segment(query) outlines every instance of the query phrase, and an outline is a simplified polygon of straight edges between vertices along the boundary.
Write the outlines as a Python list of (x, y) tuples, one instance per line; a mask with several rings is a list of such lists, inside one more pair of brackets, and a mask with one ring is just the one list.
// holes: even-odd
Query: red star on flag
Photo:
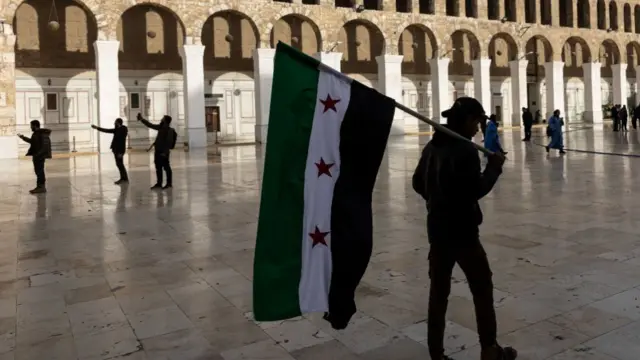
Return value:
[(322, 176), (324, 174), (329, 175), (327, 176), (332, 177), (332, 175), (330, 171), (331, 167), (333, 167), (335, 163), (328, 163), (330, 164), (325, 163), (324, 159), (321, 156), (320, 162), (315, 164), (318, 170), (318, 177)]
[(309, 235), (313, 240), (312, 248), (319, 244), (321, 244), (327, 246), (325, 239), (325, 237), (330, 233), (328, 232), (321, 232), (317, 226), (316, 225), (314, 233), (309, 233)]
[(340, 99), (332, 99), (329, 93), (327, 96), (325, 100), (319, 99), (319, 100), (324, 106), (323, 114), (324, 113), (331, 109), (335, 112), (337, 112), (335, 105), (341, 101)]

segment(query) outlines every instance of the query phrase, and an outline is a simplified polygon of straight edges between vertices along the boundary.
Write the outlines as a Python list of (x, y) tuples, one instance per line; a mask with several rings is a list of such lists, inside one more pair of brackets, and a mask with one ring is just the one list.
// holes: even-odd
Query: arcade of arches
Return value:
[[(174, 125), (184, 143), (199, 148), (213, 142), (265, 142), (275, 45), (281, 40), (433, 119), (456, 98), (464, 95), (475, 96), (507, 126), (520, 124), (520, 108), (526, 106), (546, 116), (555, 109), (561, 109), (568, 122), (603, 123), (602, 104), (635, 104), (640, 73), (640, 1), (578, 0), (462, 0), (356, 0), (357, 8), (348, 0), (212, 0), (213, 6), (185, 0), (190, 6), (173, 5), (173, 0), (114, 2), (103, 0), (0, 0), (4, 21), (0, 27), (0, 157), (16, 157), (20, 148), (13, 134), (28, 131), (29, 120), (37, 119), (53, 130), (54, 150), (108, 150), (109, 141), (90, 129), (91, 124), (109, 127), (115, 118), (122, 117), (129, 126), (131, 147), (148, 145), (154, 134), (134, 121), (137, 112), (155, 121), (166, 113), (174, 118)], [(392, 132), (399, 134), (427, 130), (415, 119), (398, 111)]]

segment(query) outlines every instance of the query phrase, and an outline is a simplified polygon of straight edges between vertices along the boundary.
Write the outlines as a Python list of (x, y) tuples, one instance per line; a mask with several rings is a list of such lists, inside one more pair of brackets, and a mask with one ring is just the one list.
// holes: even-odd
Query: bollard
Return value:
[(74, 135), (72, 138), (72, 153), (73, 153), (77, 152), (76, 147), (76, 138)]

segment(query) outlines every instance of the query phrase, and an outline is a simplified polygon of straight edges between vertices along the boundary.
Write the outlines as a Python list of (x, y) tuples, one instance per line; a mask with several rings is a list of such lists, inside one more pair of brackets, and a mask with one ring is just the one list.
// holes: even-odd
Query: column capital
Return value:
[(472, 60), (472, 67), (490, 67), (492, 60), (488, 58), (478, 58), (480, 59)]
[(256, 48), (254, 51), (254, 57), (255, 57), (261, 60), (266, 59), (274, 59), (276, 50), (272, 48)]
[(521, 68), (527, 69), (526, 68), (528, 65), (529, 61), (526, 59), (516, 59), (518, 60), (513, 60), (509, 61), (509, 63), (510, 67)]
[(341, 62), (343, 54), (340, 52), (319, 52), (315, 53), (313, 57), (318, 60), (322, 63), (336, 70), (340, 71), (341, 67)]
[(205, 49), (205, 45), (196, 44), (192, 44), (190, 45), (184, 45), (179, 49), (179, 53), (181, 57), (203, 57)]
[(96, 40), (93, 45), (94, 45), (94, 49), (97, 55), (113, 52), (117, 53), (119, 50), (120, 46), (120, 42), (116, 40)]
[(402, 63), (403, 59), (403, 55), (392, 55), (386, 54), (384, 55), (380, 55), (375, 57), (376, 62), (378, 63), (382, 62), (387, 63)]
[(451, 59), (447, 57), (444, 57), (440, 58), (433, 58), (429, 60), (430, 67), (431, 66), (438, 67), (443, 66), (448, 67), (448, 66), (451, 61)]
[(583, 68), (590, 69), (592, 67), (601, 68), (602, 66), (603, 65), (599, 62), (586, 62), (582, 64)]
[(627, 64), (625, 63), (618, 63), (620, 64), (615, 64), (611, 65), (612, 69), (612, 70), (616, 71), (617, 68), (620, 71), (625, 71), (627, 68)]

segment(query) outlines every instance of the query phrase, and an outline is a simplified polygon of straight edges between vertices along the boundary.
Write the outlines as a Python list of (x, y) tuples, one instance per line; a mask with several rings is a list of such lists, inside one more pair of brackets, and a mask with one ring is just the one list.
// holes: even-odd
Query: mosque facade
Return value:
[[(27, 147), (14, 134), (29, 133), (29, 121), (38, 120), (50, 130), (55, 151), (108, 151), (110, 139), (89, 128), (92, 124), (109, 128), (119, 116), (130, 128), (130, 147), (148, 146), (155, 134), (134, 120), (138, 113), (155, 122), (166, 114), (171, 115), (181, 143), (200, 148), (208, 144), (266, 142), (275, 46), (281, 40), (439, 122), (439, 113), (460, 96), (475, 96), (507, 126), (518, 126), (522, 106), (547, 117), (554, 109), (561, 109), (567, 123), (603, 123), (603, 105), (616, 104), (637, 105), (640, 101), (640, 1), (568, 0), (213, 0), (0, 0), (0, 158), (17, 158)], [(395, 135), (428, 131), (428, 127), (398, 110), (392, 131)]]

